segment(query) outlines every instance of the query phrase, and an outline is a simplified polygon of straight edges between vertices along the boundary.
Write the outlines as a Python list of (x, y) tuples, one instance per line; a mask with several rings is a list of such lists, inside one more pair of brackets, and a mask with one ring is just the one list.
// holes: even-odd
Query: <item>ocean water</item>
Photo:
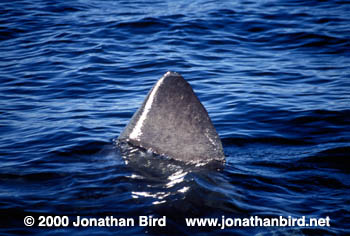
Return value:
[[(36, 0), (27, 1), (0, 1), (0, 235), (40, 235), (233, 235), (349, 235), (350, 207), (350, 1), (322, 0), (220, 1), (199, 0), (185, 1), (156, 0), (152, 1), (71, 0), (63, 1)], [(208, 112), (222, 140), (227, 161), (221, 168), (195, 167), (147, 155), (128, 163), (116, 147), (114, 142), (155, 82), (168, 70), (179, 72), (191, 85)], [(330, 227), (209, 227), (186, 227), (186, 217), (217, 218), (231, 218), (256, 216), (271, 218), (280, 216), (330, 218)], [(167, 217), (167, 227), (37, 227), (38, 216), (68, 216), (72, 221), (76, 215), (93, 218), (111, 216), (118, 218), (136, 218), (140, 216)], [(24, 225), (24, 216), (33, 216), (36, 222), (31, 228)]]

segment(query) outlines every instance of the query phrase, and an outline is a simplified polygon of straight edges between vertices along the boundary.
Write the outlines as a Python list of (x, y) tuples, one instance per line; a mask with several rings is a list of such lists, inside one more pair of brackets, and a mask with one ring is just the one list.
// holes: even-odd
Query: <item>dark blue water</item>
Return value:
[[(135, 1), (70, 0), (66, 1), (33, 0), (29, 1), (0, 1), (0, 235), (20, 234), (117, 235), (157, 234), (192, 235), (220, 234), (235, 235), (349, 235), (350, 208), (350, 1), (287, 1), (169, 1), (165, 0)], [(154, 83), (168, 70), (177, 71), (187, 79), (208, 111), (223, 142), (227, 162), (221, 169), (195, 168), (165, 160), (159, 161), (141, 161), (136, 165), (126, 164), (112, 141), (119, 135)], [(53, 228), (25, 227), (23, 221), (25, 215), (37, 217), (44, 215), (103, 217), (108, 216), (136, 218), (141, 215), (167, 216), (167, 227)], [(222, 230), (216, 227), (186, 227), (184, 217), (223, 217), (246, 217), (253, 216), (270, 217), (283, 216), (330, 217), (331, 227), (229, 228)]]

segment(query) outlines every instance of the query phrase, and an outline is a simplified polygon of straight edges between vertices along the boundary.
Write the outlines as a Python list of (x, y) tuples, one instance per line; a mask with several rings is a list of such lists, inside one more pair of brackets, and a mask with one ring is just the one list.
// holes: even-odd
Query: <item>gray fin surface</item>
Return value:
[(157, 154), (161, 155), (165, 155), (176, 160), (187, 162), (208, 162), (213, 160), (224, 161), (225, 158), (221, 141), (210, 119), (206, 110), (197, 97), (189, 84), (179, 73), (173, 72), (167, 72), (154, 86), (148, 94), (141, 107), (137, 110), (124, 130), (118, 138), (119, 141), (127, 141), (133, 145), (148, 149)]

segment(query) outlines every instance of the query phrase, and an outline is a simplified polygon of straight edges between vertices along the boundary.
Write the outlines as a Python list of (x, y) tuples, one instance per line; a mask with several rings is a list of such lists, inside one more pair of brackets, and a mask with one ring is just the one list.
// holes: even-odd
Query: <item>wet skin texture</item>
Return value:
[(180, 74), (173, 72), (167, 72), (154, 86), (147, 96), (141, 107), (136, 112), (127, 126), (118, 139), (120, 141), (124, 140), (134, 145), (152, 150), (154, 153), (168, 156), (174, 159), (189, 162), (207, 162), (213, 160), (224, 161), (225, 157), (220, 139), (210, 119), (206, 110), (194, 93), (191, 87)]

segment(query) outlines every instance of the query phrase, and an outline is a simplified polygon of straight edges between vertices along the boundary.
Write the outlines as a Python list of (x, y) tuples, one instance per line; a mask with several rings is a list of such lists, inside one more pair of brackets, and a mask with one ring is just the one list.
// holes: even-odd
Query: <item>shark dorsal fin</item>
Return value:
[(225, 159), (221, 141), (210, 119), (206, 110), (197, 97), (188, 82), (179, 74), (175, 72), (167, 72), (153, 87), (147, 96), (142, 105), (133, 116), (129, 123), (119, 137), (118, 140), (125, 140), (133, 145), (152, 150), (155, 154), (165, 155), (177, 160), (188, 162), (198, 162), (216, 160), (222, 161)]

